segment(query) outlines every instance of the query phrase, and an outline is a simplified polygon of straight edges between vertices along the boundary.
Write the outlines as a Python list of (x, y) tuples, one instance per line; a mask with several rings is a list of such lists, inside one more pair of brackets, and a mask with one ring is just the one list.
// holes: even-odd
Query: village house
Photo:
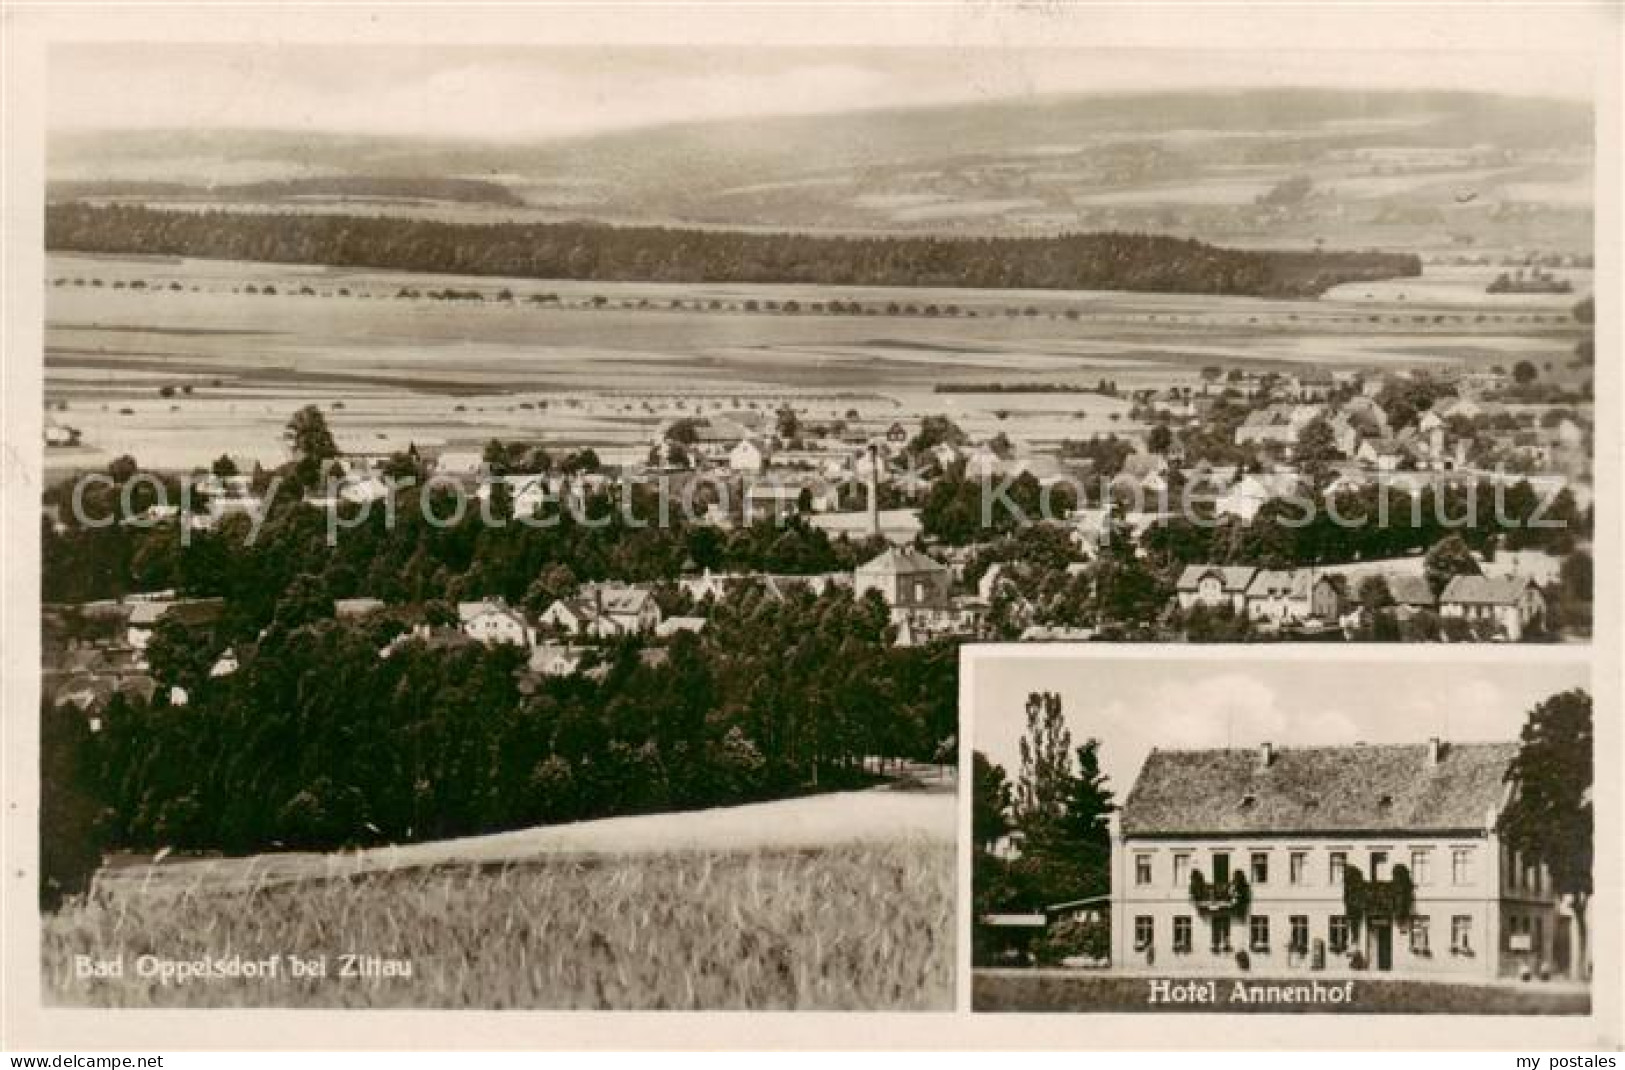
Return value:
[(166, 618), (178, 621), (186, 626), (197, 626), (211, 623), (218, 619), (225, 607), (224, 598), (176, 599), (172, 591), (128, 595), (125, 601), (126, 622), (125, 644), (139, 655), (143, 654), (159, 621)]
[(1236, 429), (1234, 439), (1237, 445), (1273, 444), (1290, 448), (1295, 445), (1301, 432), (1321, 411), (1316, 405), (1275, 404), (1251, 412)]
[(446, 451), (439, 454), (435, 460), (434, 467), (435, 474), (446, 478), (463, 479), (475, 477), (484, 471), (486, 466), (480, 453), (467, 451)]
[(76, 446), (80, 444), (82, 433), (79, 429), (50, 422), (44, 427), (44, 441), (46, 446), (59, 448)]
[(339, 619), (356, 618), (364, 617), (376, 612), (382, 611), (385, 607), (385, 603), (380, 599), (373, 597), (338, 598), (334, 602), (334, 616)]
[(1246, 610), (1247, 591), (1258, 569), (1248, 566), (1223, 566), (1194, 564), (1185, 567), (1176, 583), (1176, 598), (1181, 609), (1188, 610), (1196, 606), (1211, 608), (1229, 607), (1238, 613)]
[(1345, 458), (1353, 456), (1358, 447), (1362, 434), (1345, 412), (1338, 412), (1326, 422), (1332, 434), (1334, 446)]
[(1162, 974), (1226, 974), (1246, 970), (1272, 977), (1363, 968), (1381, 974), (1490, 979), (1542, 973), (1566, 974), (1580, 959), (1572, 913), (1554, 892), (1546, 870), (1503, 846), (1496, 831), (1497, 816), (1509, 798), (1505, 775), (1518, 743), (1448, 743), (1435, 739), (1423, 745), (1191, 750), (1152, 750), (1113, 825), (1113, 968)]
[(1223, 494), (1217, 497), (1214, 503), (1215, 511), (1220, 515), (1234, 516), (1249, 523), (1268, 502), (1288, 497), (1299, 491), (1301, 484), (1299, 478), (1291, 473), (1246, 474)]
[(765, 445), (751, 438), (746, 438), (739, 441), (728, 454), (728, 468), (736, 473), (760, 473), (766, 468), (771, 456)]
[(745, 491), (743, 519), (747, 525), (760, 521), (780, 522), (798, 514), (802, 487), (796, 484), (762, 481), (750, 485)]
[(951, 575), (948, 568), (927, 555), (909, 548), (889, 548), (873, 559), (857, 567), (854, 574), (854, 594), (860, 599), (870, 591), (877, 591), (892, 610), (947, 610), (950, 606)]
[(1272, 570), (1260, 569), (1246, 589), (1246, 605), (1250, 619), (1281, 625), (1312, 620), (1337, 621), (1341, 608), (1341, 596), (1338, 586), (1330, 576), (1312, 569)]
[(1432, 612), (1437, 610), (1437, 599), (1425, 577), (1418, 575), (1391, 574), (1383, 577), (1397, 613), (1403, 619), (1420, 612)]
[(586, 584), (574, 597), (555, 600), (538, 618), (539, 627), (561, 634), (573, 636), (593, 635), (602, 638), (626, 635), (645, 635), (654, 633), (662, 619), (662, 613), (651, 592), (646, 588), (613, 582)]
[(678, 587), (697, 603), (708, 597), (719, 602), (725, 597), (729, 585), (740, 578), (733, 574), (714, 573), (708, 568), (698, 575), (690, 572), (682, 576), (677, 582)]
[(681, 633), (686, 633), (698, 635), (703, 632), (708, 622), (706, 617), (699, 616), (674, 616), (663, 619), (654, 630), (657, 638), (670, 639)]
[(976, 447), (966, 456), (964, 474), (967, 479), (986, 479), (995, 477), (1003, 468), (1004, 462), (992, 448), (984, 444)]
[(475, 640), (490, 645), (502, 644), (529, 647), (533, 639), (532, 631), (523, 612), (509, 606), (502, 599), (486, 599), (479, 601), (458, 603), (457, 609), (459, 626), (463, 633)]
[(1464, 619), (1471, 623), (1487, 623), (1496, 628), (1503, 637), (1515, 642), (1520, 641), (1526, 632), (1543, 624), (1546, 608), (1545, 596), (1532, 578), (1517, 576), (1494, 578), (1479, 576), (1454, 576), (1439, 594), (1439, 613), (1443, 619)]
[(538, 643), (531, 651), (527, 661), (528, 672), (545, 677), (569, 676), (577, 673), (587, 653), (584, 648), (555, 643)]

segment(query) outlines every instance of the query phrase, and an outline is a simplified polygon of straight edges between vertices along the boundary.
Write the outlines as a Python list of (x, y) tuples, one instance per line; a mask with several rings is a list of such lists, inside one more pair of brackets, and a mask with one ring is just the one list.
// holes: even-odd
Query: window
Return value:
[(1176, 888), (1186, 887), (1189, 882), (1191, 856), (1187, 852), (1173, 855), (1173, 868), (1174, 884)]
[(1328, 940), (1331, 951), (1335, 953), (1343, 953), (1348, 949), (1350, 933), (1349, 919), (1345, 916), (1335, 915), (1329, 919)]
[(1228, 885), (1230, 879), (1229, 854), (1225, 852), (1217, 852), (1212, 857), (1212, 880), (1215, 885)]
[(1413, 954), (1426, 955), (1430, 952), (1429, 932), (1430, 926), (1430, 919), (1426, 916), (1415, 916), (1410, 919), (1410, 949)]
[(1452, 883), (1459, 886), (1474, 883), (1472, 848), (1453, 848), (1452, 853)]
[(1135, 859), (1135, 880), (1137, 885), (1144, 886), (1152, 884), (1152, 860), (1149, 854), (1138, 854)]
[(1340, 886), (1343, 882), (1343, 871), (1345, 867), (1347, 858), (1346, 852), (1334, 851), (1329, 853), (1329, 883), (1334, 886)]
[(1152, 916), (1136, 916), (1134, 923), (1135, 949), (1143, 951), (1152, 948), (1154, 933), (1154, 922)]
[(1384, 850), (1373, 850), (1370, 854), (1370, 862), (1369, 871), (1373, 881), (1386, 881), (1389, 876), (1388, 871), (1389, 853)]
[(1192, 919), (1188, 916), (1181, 915), (1173, 918), (1173, 951), (1186, 954), (1192, 950)]
[(1292, 885), (1303, 885), (1306, 879), (1307, 865), (1307, 852), (1301, 851), (1293, 851), (1289, 857), (1289, 880)]
[(1452, 917), (1451, 932), (1451, 949), (1453, 953), (1471, 953), (1471, 939), (1472, 919), (1471, 915), (1456, 915)]
[(1226, 952), (1230, 951), (1230, 917), (1223, 915), (1217, 915), (1212, 918), (1211, 925), (1211, 946), (1214, 953)]
[(1431, 883), (1431, 852), (1427, 849), (1413, 849), (1410, 853), (1410, 865), (1411, 877), (1414, 885), (1423, 886)]
[(1296, 953), (1304, 953), (1308, 951), (1309, 937), (1309, 918), (1304, 915), (1294, 915), (1289, 918), (1290, 930), (1289, 950)]
[(1507, 920), (1507, 932), (1506, 949), (1510, 951), (1532, 951), (1530, 917), (1512, 914)]
[(1251, 867), (1251, 879), (1253, 884), (1259, 885), (1268, 883), (1269, 867), (1269, 855), (1265, 852), (1253, 852), (1250, 859)]
[(1249, 920), (1249, 947), (1254, 952), (1268, 952), (1270, 941), (1270, 932), (1269, 917), (1254, 915)]

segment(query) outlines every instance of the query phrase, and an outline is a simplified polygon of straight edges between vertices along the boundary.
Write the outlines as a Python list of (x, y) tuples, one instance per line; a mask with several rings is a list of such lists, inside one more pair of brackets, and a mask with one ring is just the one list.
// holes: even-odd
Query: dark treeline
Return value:
[[(459, 519), (453, 492), (409, 487), (398, 494), (391, 523), (383, 506), (345, 508), (344, 526), (330, 547), (326, 513), (299, 500), (299, 492), (286, 482), (252, 542), (248, 516), (227, 517), (213, 530), (188, 532), (186, 545), (177, 524), (86, 526), (68, 506), (66, 484), (47, 493), (47, 501), (61, 501), (64, 530), (42, 527), (42, 600), (71, 603), (155, 589), (174, 589), (188, 596), (224, 596), (244, 632), (270, 622), (279, 598), (297, 582), (318, 598), (377, 597), (389, 602), (417, 604), (501, 597), (536, 612), (590, 580), (661, 581), (680, 575), (685, 569), (803, 574), (851, 569), (881, 549), (881, 544), (836, 539), (793, 518), (778, 526), (769, 521), (727, 531), (685, 523), (681, 508), (670, 507), (668, 525), (658, 525), (659, 505), (653, 496), (634, 490), (629, 507), (599, 495), (588, 500), (579, 517), (554, 505), (549, 526), (519, 522), (486, 523), (476, 503), (467, 503)], [(123, 485), (89, 485), (84, 492), (84, 516), (91, 520), (120, 515)], [(142, 510), (156, 492), (128, 471), (134, 512)]]
[(1189, 239), (1141, 234), (1103, 233), (1021, 238), (843, 237), (611, 226), (589, 223), (531, 224), (457, 224), (420, 219), (218, 211), (199, 212), (63, 203), (46, 209), (46, 247), (51, 250), (298, 263), (457, 274), (603, 281), (801, 283), (832, 285), (1058, 289), (1117, 289), (1134, 291), (1312, 297), (1341, 282), (1420, 275), (1420, 260), (1413, 255), (1361, 252), (1243, 251), (1216, 247)]
[(865, 782), (861, 758), (872, 753), (931, 760), (953, 735), (956, 716), (953, 649), (888, 647), (886, 607), (843, 591), (778, 600), (746, 587), (717, 607), (703, 636), (681, 635), (654, 660), (631, 643), (605, 649), (595, 671), (543, 680), (526, 695), (516, 674), (524, 655), (515, 648), (409, 640), (381, 658), (380, 646), (403, 626), (387, 616), (356, 622), (299, 614), (297, 598), (256, 641), (239, 645), (240, 670), (212, 679), (186, 652), (210, 643), (185, 625), (160, 626), (152, 655), (154, 672), (185, 681), (189, 700), (183, 707), (114, 698), (81, 758), (104, 814), (103, 836), (110, 845), (243, 851), (410, 841), (588, 818), (735, 803)]
[(321, 176), (202, 187), (171, 182), (77, 181), (53, 182), (47, 192), (52, 201), (106, 197), (171, 197), (188, 201), (234, 203), (296, 199), (320, 200), (329, 199), (421, 200), (518, 207), (526, 203), (504, 184), (476, 179), (378, 176)]

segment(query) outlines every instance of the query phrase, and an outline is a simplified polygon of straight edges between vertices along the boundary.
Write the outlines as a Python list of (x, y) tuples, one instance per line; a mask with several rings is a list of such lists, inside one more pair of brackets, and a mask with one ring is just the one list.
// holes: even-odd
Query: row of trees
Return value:
[[(344, 507), (345, 528), (329, 546), (327, 514), (304, 503), (290, 478), (271, 502), (251, 541), (254, 519), (245, 515), (227, 516), (212, 530), (182, 533), (180, 525), (91, 527), (78, 522), (64, 485), (46, 496), (62, 506), (63, 528), (42, 524), (42, 598), (48, 602), (79, 602), (168, 587), (189, 595), (226, 597), (245, 635), (272, 619), (279, 595), (297, 582), (326, 599), (367, 596), (408, 603), (500, 597), (536, 609), (590, 580), (670, 581), (687, 570), (804, 574), (851, 569), (879, 551), (875, 542), (835, 538), (796, 519), (724, 530), (685, 522), (682, 508), (672, 505), (665, 527), (657, 523), (661, 505), (651, 492), (633, 489), (627, 502), (607, 494), (589, 496), (580, 515), (561, 509), (551, 527), (520, 523), (488, 524), (468, 502), (460, 518), (450, 490), (409, 486), (397, 495), (392, 523), (381, 505)], [(83, 497), (87, 518), (121, 515), (120, 494), (127, 485), (136, 513), (158, 499), (158, 490), (130, 465), (116, 465), (113, 485), (90, 485)], [(167, 501), (178, 501), (179, 486), (167, 477)]]
[(320, 264), (456, 274), (619, 281), (782, 283), (1053, 289), (1113, 289), (1161, 292), (1312, 296), (1342, 282), (1420, 274), (1420, 261), (1414, 255), (1232, 250), (1191, 240), (1141, 234), (1105, 233), (1029, 238), (838, 237), (610, 226), (586, 223), (478, 225), (410, 218), (177, 211), (68, 202), (47, 207), (46, 246), (51, 250)]

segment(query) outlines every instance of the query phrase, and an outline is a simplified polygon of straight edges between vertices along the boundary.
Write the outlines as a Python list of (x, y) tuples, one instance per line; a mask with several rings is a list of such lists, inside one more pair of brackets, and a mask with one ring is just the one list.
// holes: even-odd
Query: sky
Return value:
[(1415, 744), (1434, 736), (1462, 742), (1517, 739), (1529, 709), (1552, 694), (1575, 687), (1590, 688), (1584, 663), (1504, 657), (1491, 661), (1423, 661), (1406, 654), (1380, 660), (1329, 658), (1299, 651), (1289, 660), (1199, 655), (1195, 658), (1161, 650), (1153, 657), (1128, 657), (1090, 650), (1090, 656), (1049, 654), (977, 655), (972, 674), (972, 745), (1003, 766), (1013, 781), (1019, 769), (1019, 739), (1025, 732), (1025, 699), (1033, 690), (1058, 692), (1075, 747), (1091, 737), (1101, 740), (1100, 760), (1120, 801), (1126, 795), (1151, 748), (1255, 747), (1267, 741), (1278, 747), (1353, 744)]
[(47, 124), (52, 130), (198, 128), (245, 128), (529, 141), (681, 121), (837, 112), (1073, 93), (1268, 86), (1470, 89), (1589, 100), (1593, 75), (1586, 55), (1557, 51), (1432, 51), (1194, 50), (1186, 48), (884, 47), (596, 46), (550, 47), (265, 43), (58, 43), (48, 53)]

